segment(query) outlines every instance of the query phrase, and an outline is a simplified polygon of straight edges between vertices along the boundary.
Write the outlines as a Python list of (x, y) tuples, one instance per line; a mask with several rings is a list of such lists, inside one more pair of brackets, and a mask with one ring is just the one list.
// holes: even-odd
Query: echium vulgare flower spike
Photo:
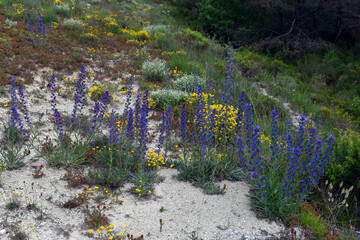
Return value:
[(130, 106), (131, 102), (132, 91), (133, 87), (132, 88), (133, 81), (133, 77), (132, 74), (129, 78), (127, 88), (127, 94), (125, 102), (124, 115), (125, 116), (129, 115), (128, 114), (128, 110)]
[(107, 106), (109, 102), (109, 94), (106, 90), (102, 97), (102, 99), (100, 103), (95, 103), (94, 110), (93, 121), (93, 125), (90, 131), (91, 134), (95, 132), (94, 131), (97, 125), (98, 125), (102, 122), (105, 111)]
[(312, 126), (309, 131), (309, 138), (307, 142), (307, 147), (305, 152), (306, 154), (306, 159), (309, 164), (310, 164), (313, 153), (314, 146), (316, 138), (315, 137), (316, 127), (314, 126)]
[(134, 123), (136, 131), (138, 131), (140, 126), (140, 121), (141, 105), (141, 98), (140, 94), (137, 94), (136, 98), (134, 114)]
[(224, 83), (224, 90), (222, 95), (223, 105), (231, 104), (233, 95), (233, 90), (234, 74), (233, 59), (234, 61), (233, 54), (232, 46), (230, 43), (229, 46), (226, 59), (227, 64), (225, 70), (226, 78), (225, 76)]
[(186, 120), (187, 122), (186, 113), (186, 105), (184, 102), (181, 109), (180, 122), (180, 132), (182, 140), (183, 141), (185, 141), (187, 136), (186, 133)]
[(331, 134), (328, 139), (325, 151), (324, 150), (323, 161), (324, 168), (327, 168), (327, 164), (331, 161), (331, 155), (333, 151), (333, 146), (335, 142), (334, 141), (334, 136)]
[(48, 31), (49, 35), (51, 33), (52, 27), (52, 21), (50, 20)]
[(112, 110), (112, 112), (110, 114), (109, 129), (110, 127), (109, 136), (109, 146), (112, 148), (118, 141), (118, 134), (116, 118), (116, 114), (115, 110)]
[(94, 112), (93, 118), (92, 121), (93, 125), (92, 123), (92, 127), (90, 131), (90, 134), (94, 133), (94, 132), (96, 125), (97, 122), (99, 118), (99, 114), (101, 109), (101, 103), (97, 102), (96, 102), (94, 106), (93, 112)]
[(271, 155), (271, 160), (275, 160), (278, 159), (279, 155), (278, 140), (278, 136), (279, 132), (278, 128), (278, 124), (277, 117), (278, 119), (278, 114), (275, 109), (272, 111), (271, 130), (271, 141), (270, 146), (272, 154)]
[[(314, 145), (314, 151), (311, 162), (310, 161), (312, 171), (311, 174), (311, 176), (313, 180), (313, 182), (318, 183), (320, 176), (322, 176), (323, 175), (322, 162), (320, 158), (321, 158), (322, 148), (321, 150), (322, 144), (322, 143), (321, 139), (317, 139)], [(310, 182), (310, 185), (312, 185), (312, 182)]]
[(61, 142), (62, 141), (64, 140), (64, 136), (63, 129), (62, 120), (59, 112), (56, 107), (56, 105), (55, 82), (56, 78), (54, 74), (51, 78), (50, 84), (52, 100), (51, 99), (51, 103), (53, 114), (53, 119), (55, 122), (57, 131), (58, 131), (58, 138)]
[(30, 128), (31, 125), (31, 122), (29, 116), (28, 109), (26, 105), (26, 101), (24, 95), (22, 87), (19, 87), (18, 90), (19, 95), (20, 99), (20, 101), (23, 111), (25, 120)]
[(236, 133), (239, 134), (239, 130), (240, 131), (243, 119), (244, 108), (245, 104), (245, 96), (244, 92), (242, 92), (238, 100), (238, 107), (236, 121)]
[[(252, 134), (252, 130), (251, 129), (253, 124), (252, 115), (252, 105), (250, 104), (246, 104), (245, 107), (245, 123), (246, 137), (246, 141), (248, 145), (249, 146), (250, 146)], [(250, 151), (249, 149), (248, 151)]]
[(41, 15), (40, 16), (37, 26), (37, 32), (40, 33), (42, 32), (43, 18)]
[[(21, 121), (20, 116), (17, 110), (17, 103), (16, 86), (16, 82), (14, 78), (12, 78), (11, 81), (10, 93), (11, 95), (11, 107), (10, 124), (10, 128), (21, 131), (25, 137), (27, 136), (26, 133), (26, 131), (23, 126)], [(18, 130), (17, 128), (18, 126)]]
[(126, 126), (127, 128), (126, 135), (128, 139), (128, 140), (132, 142), (134, 138), (133, 125), (134, 117), (134, 113), (132, 108), (130, 107), (128, 111), (128, 117)]
[(158, 141), (158, 145), (157, 148), (158, 146), (157, 153), (159, 154), (162, 148), (164, 141), (164, 140), (166, 136), (165, 134), (167, 122), (168, 119), (166, 115), (167, 115), (167, 112), (164, 112), (161, 117), (160, 130), (160, 132)]
[(248, 167), (248, 166), (247, 162), (245, 158), (245, 154), (243, 142), (243, 138), (241, 137), (237, 137), (237, 144), (238, 152), (239, 166), (243, 169), (244, 173)]
[(197, 89), (197, 96), (196, 109), (195, 120), (195, 124), (196, 136), (199, 137), (201, 132), (204, 119), (204, 103), (202, 90), (200, 86), (198, 86)]
[(260, 137), (260, 127), (258, 126), (256, 126), (252, 128), (253, 134), (252, 133), (253, 138), (252, 139), (251, 150), (251, 154), (249, 164), (251, 164), (251, 169), (249, 170), (254, 171), (255, 169), (259, 170), (260, 165), (262, 165), (261, 147), (260, 144), (261, 144)]
[(42, 35), (45, 35), (46, 33), (46, 26), (44, 23), (42, 26), (42, 32), (41, 30)]
[(297, 146), (300, 146), (298, 147), (303, 148), (302, 144), (304, 140), (305, 128), (305, 115), (302, 114), (300, 118), (298, 130), (297, 142)]
[(28, 25), (29, 31), (31, 34), (33, 31), (33, 25), (29, 19)]
[[(85, 75), (85, 69), (82, 65), (81, 68), (80, 76), (77, 81), (75, 85), (75, 89), (74, 104), (72, 116), (71, 120), (72, 124), (76, 118), (76, 116), (78, 109), (80, 110), (80, 114), (82, 113), (82, 111), (86, 97), (85, 98), (86, 94), (85, 89), (86, 88), (85, 81), (86, 76)], [(80, 115), (80, 117), (81, 119), (82, 115)]]
[(147, 148), (146, 146), (147, 140), (147, 134), (148, 118), (147, 120), (148, 114), (148, 103), (149, 105), (148, 98), (148, 91), (145, 91), (142, 102), (140, 118), (140, 125), (139, 142), (139, 146), (138, 150), (139, 156), (139, 160), (144, 161)]

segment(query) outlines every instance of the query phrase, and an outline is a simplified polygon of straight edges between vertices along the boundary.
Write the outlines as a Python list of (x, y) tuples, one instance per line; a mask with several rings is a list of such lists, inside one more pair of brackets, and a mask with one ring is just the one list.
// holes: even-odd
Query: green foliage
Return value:
[(324, 235), (325, 237), (328, 232), (329, 231), (326, 223), (315, 211), (311, 206), (306, 205), (307, 207), (300, 212), (299, 218), (301, 222), (301, 225), (305, 228), (310, 228), (311, 230), (314, 234), (317, 240), (319, 240), (324, 239)]
[[(234, 155), (230, 154), (227, 155), (217, 154), (215, 149), (207, 149), (205, 154), (202, 146), (198, 145), (188, 148), (184, 147), (180, 154), (181, 162), (175, 165), (180, 171), (178, 178), (182, 180), (189, 181), (195, 185), (204, 189), (207, 194), (225, 194), (226, 190), (226, 185), (220, 186), (217, 182), (224, 179), (231, 180), (239, 180), (244, 177), (243, 173), (238, 164)], [(191, 151), (191, 157), (189, 156)]]
[(334, 134), (336, 142), (334, 149), (334, 162), (329, 166), (327, 170), (326, 175), (334, 184), (338, 185), (342, 181), (344, 182), (344, 186), (348, 188), (354, 186), (356, 192), (359, 193), (360, 189), (360, 137), (359, 133), (349, 130), (348, 130), (343, 133), (340, 132), (340, 130), (336, 130), (335, 134)]
[(275, 220), (279, 218), (288, 224), (291, 220), (289, 216), (294, 212), (296, 208), (300, 207), (302, 204), (298, 198), (290, 196), (290, 197), (286, 196), (283, 198), (281, 197), (283, 185), (282, 182), (282, 176), (280, 176), (279, 172), (273, 169), (270, 169), (266, 176), (267, 179), (262, 183), (267, 186), (265, 192), (261, 191), (251, 191), (250, 195), (252, 199), (251, 204), (252, 208), (256, 211), (258, 216)]
[(64, 140), (56, 140), (56, 148), (53, 143), (50, 139), (46, 139), (42, 144), (42, 153), (43, 155), (50, 165), (58, 166), (71, 167), (76, 167), (87, 162), (88, 160), (86, 156), (90, 150), (88, 145), (94, 135), (89, 135), (85, 140), (78, 138), (74, 140), (71, 139), (71, 135), (64, 135)]
[(213, 45), (212, 41), (208, 38), (204, 36), (203, 35), (203, 34), (197, 31), (194, 31), (188, 28), (185, 29), (178, 33), (177, 38), (178, 36), (179, 41), (184, 42), (187, 46), (192, 47), (199, 49), (203, 49)]
[(20, 131), (16, 129), (9, 126), (5, 126), (4, 131), (4, 137), (1, 141), (0, 152), (0, 168), (12, 169), (19, 168), (25, 164), (21, 161), (30, 153), (27, 144), (27, 140)]

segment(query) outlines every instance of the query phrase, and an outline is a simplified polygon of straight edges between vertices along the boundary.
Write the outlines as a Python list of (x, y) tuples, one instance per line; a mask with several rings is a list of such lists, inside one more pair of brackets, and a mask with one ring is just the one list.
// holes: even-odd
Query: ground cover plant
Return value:
[[(5, 57), (0, 59), (1, 66), (8, 66), (0, 69), (3, 126), (1, 135), (0, 164), (2, 172), (32, 166), (32, 181), (41, 181), (51, 176), (47, 171), (63, 171), (61, 179), (75, 193), (57, 204), (67, 211), (83, 209), (82, 235), (96, 239), (146, 239), (146, 233), (127, 233), (127, 224), (116, 229), (109, 209), (124, 202), (119, 197), (126, 184), (130, 185), (129, 191), (137, 198), (145, 201), (154, 197), (154, 190), (163, 179), (157, 174), (160, 168), (175, 168), (178, 172), (177, 179), (189, 182), (209, 194), (227, 194), (227, 187), (222, 181), (245, 181), (250, 185), (249, 195), (252, 210), (260, 217), (280, 221), (287, 226), (304, 228), (307, 236), (323, 239), (356, 239), (359, 217), (357, 197), (359, 190), (357, 164), (359, 160), (359, 137), (356, 120), (347, 116), (357, 116), (356, 101), (350, 106), (342, 106), (340, 94), (328, 99), (322, 99), (323, 94), (332, 94), (334, 90), (310, 89), (324, 83), (315, 81), (323, 77), (309, 74), (314, 85), (308, 86), (301, 80), (306, 73), (293, 69), (282, 61), (253, 51), (249, 48), (234, 49), (231, 44), (220, 45), (199, 32), (180, 26), (164, 25), (174, 20), (166, 11), (168, 4), (153, 5), (164, 10), (155, 18), (147, 7), (157, 3), (145, 1), (126, 2), (68, 1), (43, 2), (39, 1), (23, 1), (19, 3), (1, 0), (0, 5), (1, 52)], [(13, 190), (9, 194), (5, 208), (10, 211), (22, 211), (21, 194)], [(32, 234), (17, 227), (8, 227), (15, 239), (25, 239)], [(41, 205), (29, 200), (25, 207), (34, 211), (42, 219)], [(281, 100), (290, 103), (291, 109), (300, 113), (297, 121)], [(160, 218), (160, 233), (167, 223)], [(261, 95), (259, 88), (268, 91), (268, 96)], [(293, 228), (288, 234), (296, 237)], [(42, 164), (30, 165), (37, 160)]]

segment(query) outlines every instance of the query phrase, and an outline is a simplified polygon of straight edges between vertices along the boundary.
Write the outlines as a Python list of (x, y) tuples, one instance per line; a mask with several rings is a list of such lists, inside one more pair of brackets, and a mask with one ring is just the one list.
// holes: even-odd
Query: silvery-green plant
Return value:
[(187, 98), (187, 94), (186, 92), (172, 89), (161, 89), (151, 93), (151, 98), (155, 101), (156, 105), (156, 108), (161, 109), (165, 109), (170, 106), (176, 106), (178, 105)]
[(168, 26), (164, 25), (150, 25), (145, 27), (142, 29), (149, 33), (150, 36), (153, 37), (157, 35), (155, 34), (162, 33), (166, 33), (168, 30), (169, 29)]
[(175, 80), (174, 83), (174, 88), (177, 90), (188, 92), (196, 92), (197, 87), (202, 87), (200, 88), (204, 89), (207, 81), (204, 78), (197, 76), (186, 74)]
[(161, 82), (165, 80), (166, 78), (165, 65), (165, 61), (158, 59), (156, 59), (152, 61), (145, 61), (142, 66), (144, 77), (147, 81), (159, 81)]
[(80, 20), (77, 20), (73, 18), (69, 18), (69, 19), (64, 20), (63, 24), (62, 24), (64, 28), (69, 29), (78, 29), (82, 28), (83, 24), (84, 23)]
[(60, 4), (62, 5), (56, 5), (55, 8), (56, 13), (57, 13), (65, 15), (69, 15), (70, 13), (70, 7), (66, 5)]
[(11, 19), (6, 19), (5, 21), (5, 25), (9, 27), (13, 27), (17, 25), (17, 22), (15, 21), (9, 20)]

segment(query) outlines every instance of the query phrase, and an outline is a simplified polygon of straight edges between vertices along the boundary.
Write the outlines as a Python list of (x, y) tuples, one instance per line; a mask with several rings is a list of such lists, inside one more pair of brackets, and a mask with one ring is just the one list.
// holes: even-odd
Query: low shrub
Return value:
[(155, 37), (157, 34), (162, 33), (166, 33), (168, 30), (169, 29), (168, 26), (164, 25), (149, 25), (151, 26), (147, 26), (142, 29), (147, 32), (151, 37)]
[(202, 78), (202, 77), (186, 74), (174, 81), (174, 88), (177, 90), (188, 92), (196, 92), (196, 88), (200, 86), (203, 90), (206, 86), (206, 79)]
[(178, 106), (183, 100), (184, 102), (187, 97), (187, 93), (183, 91), (176, 90), (170, 89), (160, 89), (162, 90), (158, 90), (151, 93), (151, 97), (155, 102), (155, 108), (160, 110), (164, 110), (165, 109), (169, 106)]
[(77, 20), (73, 18), (71, 18), (64, 20), (64, 21), (62, 25), (65, 29), (72, 30), (78, 30), (82, 28), (83, 24), (83, 23), (81, 20)]
[(352, 130), (348, 130), (343, 133), (340, 132), (340, 130), (336, 130), (335, 136), (336, 142), (334, 149), (334, 161), (329, 167), (326, 172), (326, 176), (330, 179), (333, 184), (338, 185), (342, 181), (344, 182), (344, 186), (348, 188), (354, 186), (356, 192), (360, 192), (360, 135)]
[(165, 66), (165, 62), (161, 60), (157, 59), (156, 59), (152, 61), (145, 61), (142, 66), (142, 69), (144, 74), (145, 80), (150, 81), (158, 81), (163, 82), (166, 78)]

